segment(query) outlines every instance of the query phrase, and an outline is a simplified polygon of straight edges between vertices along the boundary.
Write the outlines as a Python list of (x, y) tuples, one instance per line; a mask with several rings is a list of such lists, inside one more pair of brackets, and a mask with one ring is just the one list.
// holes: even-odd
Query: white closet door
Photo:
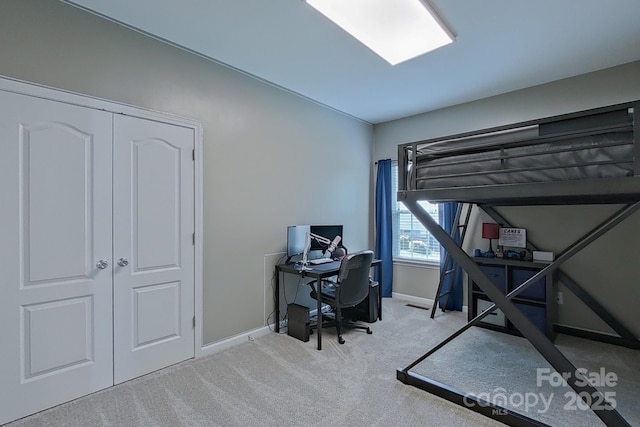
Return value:
[[(112, 329), (112, 233), (111, 202), (112, 114), (104, 112), (0, 91), (0, 255), (0, 424), (110, 386), (113, 382)], [(102, 269), (95, 266), (99, 260), (110, 262)]]
[(114, 380), (116, 384), (184, 360), (194, 356), (194, 248), (192, 238), (194, 231), (194, 163), (192, 159), (194, 144), (194, 133), (193, 129), (124, 116), (114, 116), (114, 123), (114, 273)]

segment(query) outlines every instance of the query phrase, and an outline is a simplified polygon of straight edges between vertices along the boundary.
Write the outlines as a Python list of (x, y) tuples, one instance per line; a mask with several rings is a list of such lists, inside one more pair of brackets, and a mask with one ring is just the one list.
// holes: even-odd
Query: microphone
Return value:
[(337, 246), (340, 242), (341, 240), (341, 236), (339, 235), (334, 238), (327, 250), (328, 251), (332, 253), (333, 252), (336, 250)]

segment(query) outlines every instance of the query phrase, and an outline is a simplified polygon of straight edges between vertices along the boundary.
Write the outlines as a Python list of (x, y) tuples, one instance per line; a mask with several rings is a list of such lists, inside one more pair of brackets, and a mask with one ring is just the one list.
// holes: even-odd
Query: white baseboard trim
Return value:
[(272, 333), (272, 327), (266, 326), (249, 331), (212, 343), (202, 346), (199, 352), (196, 356), (197, 358), (206, 356), (232, 347), (247, 341), (253, 341), (253, 339), (259, 337)]
[[(242, 333), (219, 341), (202, 346), (196, 357), (197, 358), (203, 357), (248, 341), (253, 341), (253, 339), (266, 335), (270, 333), (275, 333), (275, 324), (266, 326)], [(287, 319), (280, 321), (280, 331), (286, 330), (287, 324)], [(311, 309), (309, 312), (310, 317), (316, 316), (317, 309)]]
[[(196, 356), (197, 359), (232, 347), (247, 341), (251, 341), (255, 338), (263, 336), (273, 332), (275, 329), (275, 325), (261, 327), (212, 343), (202, 346)], [(418, 297), (394, 292), (391, 298), (398, 300), (405, 301), (413, 304), (420, 305), (431, 308), (434, 302), (433, 299)], [(286, 320), (282, 320), (280, 326), (281, 330), (287, 326)], [(315, 308), (310, 311), (310, 317), (313, 317), (317, 311)], [(463, 312), (467, 312), (467, 306), (463, 306)], [(384, 307), (384, 298), (383, 305)]]

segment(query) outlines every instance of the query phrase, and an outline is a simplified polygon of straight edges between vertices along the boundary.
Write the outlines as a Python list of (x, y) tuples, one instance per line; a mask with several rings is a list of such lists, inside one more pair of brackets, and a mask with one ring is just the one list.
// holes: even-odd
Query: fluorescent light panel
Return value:
[(392, 65), (403, 62), (453, 42), (453, 34), (442, 22), (425, 0), (306, 0), (306, 2), (361, 42)]

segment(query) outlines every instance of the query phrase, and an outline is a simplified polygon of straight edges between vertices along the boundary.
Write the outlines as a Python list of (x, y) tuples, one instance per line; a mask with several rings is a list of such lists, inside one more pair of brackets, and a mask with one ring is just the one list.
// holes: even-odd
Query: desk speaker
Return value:
[(308, 307), (295, 304), (288, 304), (288, 323), (287, 334), (293, 337), (305, 342), (309, 341), (309, 332), (310, 328), (309, 311)]

